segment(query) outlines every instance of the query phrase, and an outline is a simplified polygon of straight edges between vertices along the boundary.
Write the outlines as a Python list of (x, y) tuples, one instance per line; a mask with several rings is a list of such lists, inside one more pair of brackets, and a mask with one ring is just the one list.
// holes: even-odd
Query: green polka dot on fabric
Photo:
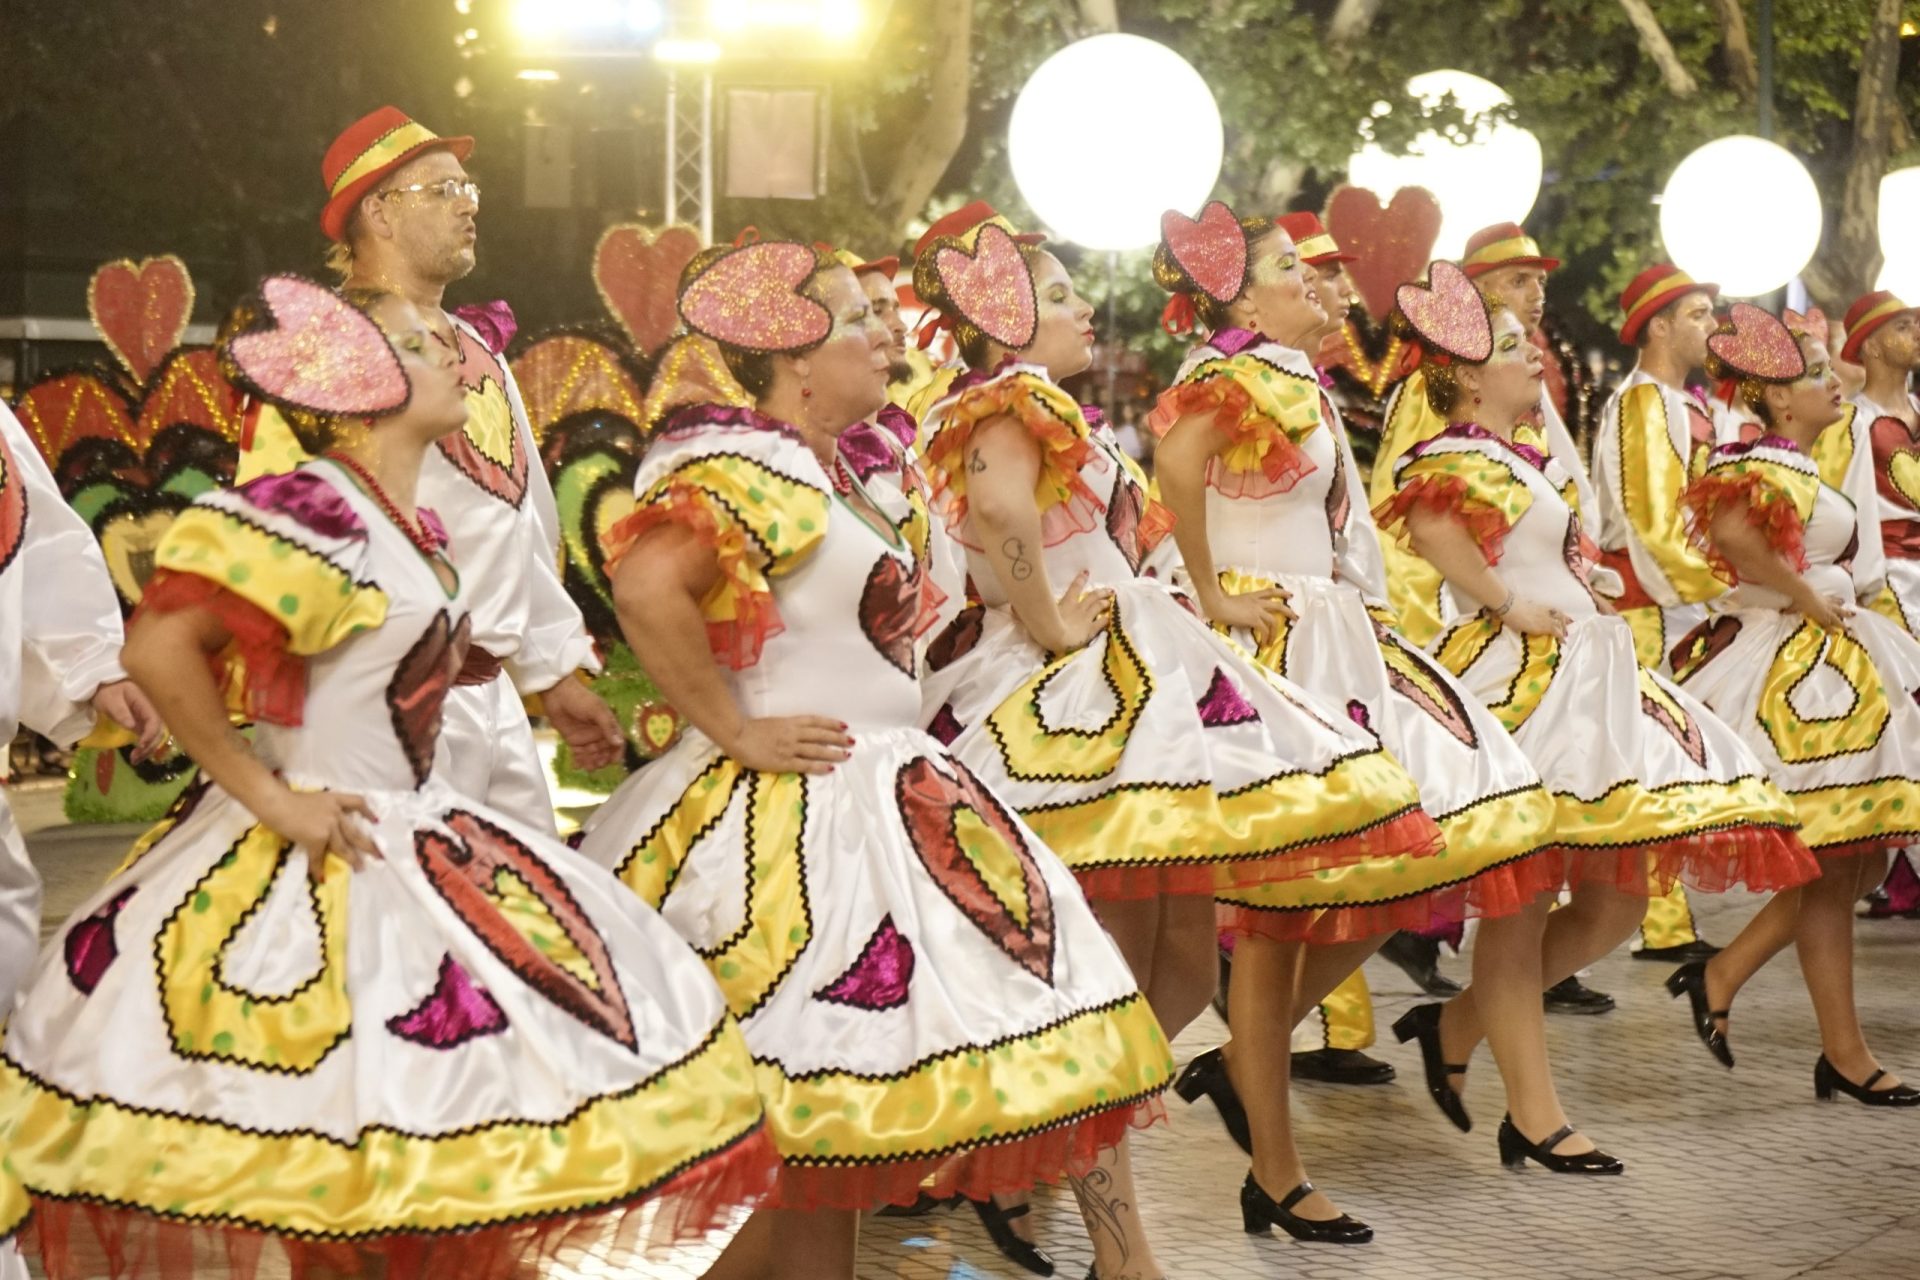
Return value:
[(278, 608), (281, 613), (290, 617), (298, 612), (300, 605), (300, 598), (296, 595), (289, 593), (281, 596), (278, 602)]
[(226, 576), (228, 581), (236, 585), (245, 584), (251, 577), (251, 568), (244, 564), (237, 563), (228, 566)]

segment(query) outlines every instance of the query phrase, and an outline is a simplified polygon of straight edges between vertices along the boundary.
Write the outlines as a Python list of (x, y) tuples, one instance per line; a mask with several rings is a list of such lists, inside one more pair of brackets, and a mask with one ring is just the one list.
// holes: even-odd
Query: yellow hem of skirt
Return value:
[(1622, 782), (1594, 801), (1559, 792), (1554, 795), (1557, 816), (1555, 844), (1572, 849), (1599, 849), (1650, 845), (1738, 826), (1796, 827), (1800, 824), (1793, 809), (1782, 804), (1782, 794), (1770, 783), (1757, 777), (1740, 777), (1728, 782), (1683, 782), (1650, 788), (1636, 781)]
[(759, 1059), (756, 1067), (776, 1145), (784, 1162), (801, 1167), (829, 1167), (929, 1158), (1042, 1132), (1088, 1115), (1141, 1101), (1168, 1086), (1174, 1065), (1164, 1036), (1144, 998), (1135, 994), (1117, 1004), (1076, 1014), (1050, 1028), (984, 1048), (964, 1048), (931, 1058), (903, 1072), (880, 1076), (830, 1070), (789, 1077), (776, 1063)]
[(739, 1031), (729, 1022), (686, 1058), (636, 1088), (594, 1099), (555, 1123), (507, 1120), (439, 1136), (421, 1136), (374, 1125), (349, 1142), (310, 1131), (256, 1132), (208, 1118), (145, 1110), (109, 1100), (73, 1098), (34, 1079), (9, 1058), (0, 1058), (0, 1112), (12, 1120), (1, 1135), (13, 1169), (34, 1195), (109, 1204), (180, 1221), (215, 1222), (290, 1235), (335, 1238), (487, 1227), (553, 1214), (580, 1212), (635, 1199), (749, 1136), (762, 1120)]
[(1873, 839), (1920, 838), (1920, 782), (1900, 777), (1786, 793), (1801, 821), (1800, 837), (1814, 851)]
[(1437, 820), (1446, 845), (1432, 856), (1383, 859), (1322, 870), (1307, 878), (1220, 891), (1215, 898), (1222, 903), (1262, 910), (1283, 911), (1378, 905), (1451, 888), (1555, 844), (1555, 799), (1544, 787), (1536, 785), (1482, 799)]
[(1389, 753), (1376, 749), (1341, 758), (1320, 774), (1306, 771), (1278, 775), (1229, 792), (1217, 793), (1206, 783), (1124, 785), (1099, 796), (1070, 804), (1020, 810), (1022, 819), (1071, 869), (1082, 872), (1110, 868), (1155, 868), (1226, 863), (1274, 856), (1305, 847), (1354, 837), (1418, 808), (1418, 793), (1411, 779)]

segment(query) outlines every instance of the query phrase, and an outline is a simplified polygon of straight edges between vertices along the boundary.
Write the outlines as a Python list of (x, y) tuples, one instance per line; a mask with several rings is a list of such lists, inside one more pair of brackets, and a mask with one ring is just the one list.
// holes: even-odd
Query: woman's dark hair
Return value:
[[(1771, 408), (1765, 401), (1765, 391), (1770, 386), (1788, 386), (1799, 378), (1777, 381), (1756, 378), (1735, 369), (1728, 365), (1709, 349), (1704, 368), (1707, 376), (1717, 382), (1731, 381), (1735, 383), (1742, 402), (1770, 429), (1775, 425)], [(1806, 330), (1788, 327), (1797, 345), (1803, 345), (1810, 335)]]
[[(809, 345), (780, 353), (766, 353), (741, 350), (716, 340), (716, 345), (729, 371), (745, 392), (757, 402), (770, 390), (774, 380), (774, 354), (798, 355), (814, 349), (826, 341), (825, 336)], [(833, 255), (814, 247), (815, 267), (798, 287), (798, 292), (825, 306), (819, 287), (820, 275), (829, 268), (845, 266)], [(717, 260), (739, 247), (728, 243), (704, 248), (692, 258), (682, 272), (679, 283), (682, 289)]]
[[(1240, 296), (1223, 302), (1203, 290), (1178, 262), (1163, 239), (1153, 253), (1152, 272), (1155, 283), (1170, 293), (1186, 293), (1192, 298), (1195, 317), (1209, 333), (1229, 326), (1228, 309), (1245, 291), (1245, 281)], [(1247, 278), (1251, 279), (1253, 246), (1261, 238), (1279, 226), (1278, 220), (1268, 216), (1242, 216), (1237, 219), (1247, 242), (1249, 254)]]
[[(1444, 364), (1432, 358), (1435, 353), (1428, 349), (1423, 358), (1421, 367), (1425, 373), (1424, 389), (1428, 404), (1435, 413), (1444, 417), (1450, 414), (1458, 403), (1461, 392), (1457, 371), (1460, 365), (1474, 363), (1451, 357)], [(1418, 335), (1397, 310), (1393, 315), (1394, 332), (1403, 338), (1418, 340)], [(1501, 314), (1511, 310), (1503, 301), (1488, 302), (1488, 319), (1490, 325)]]

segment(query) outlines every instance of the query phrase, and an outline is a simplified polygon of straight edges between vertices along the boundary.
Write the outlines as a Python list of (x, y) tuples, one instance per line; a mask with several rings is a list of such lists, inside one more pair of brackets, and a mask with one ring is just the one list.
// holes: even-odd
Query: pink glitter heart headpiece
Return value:
[(386, 334), (370, 317), (323, 284), (298, 276), (282, 275), (267, 278), (257, 291), (262, 304), (259, 323), (227, 340), (224, 353), (237, 381), (281, 406), (332, 417), (371, 417), (395, 414), (407, 404), (412, 389)]
[(1483, 363), (1491, 356), (1493, 340), (1491, 323), (1486, 304), (1463, 270), (1449, 261), (1436, 261), (1431, 265), (1429, 284), (1410, 283), (1401, 285), (1395, 293), (1397, 308), (1428, 350), (1470, 363)]
[(1798, 343), (1787, 326), (1769, 312), (1750, 303), (1735, 302), (1717, 332), (1708, 338), (1708, 348), (1729, 373), (1745, 378), (1772, 383), (1794, 382), (1806, 373), (1806, 363)]
[(981, 224), (972, 252), (956, 239), (934, 249), (934, 271), (957, 313), (994, 341), (1016, 351), (1031, 343), (1037, 330), (1037, 295), (1031, 270), (1013, 235), (995, 221)]
[(1208, 203), (1197, 220), (1175, 210), (1166, 210), (1161, 217), (1162, 238), (1171, 257), (1200, 290), (1221, 304), (1229, 304), (1239, 297), (1245, 286), (1249, 255), (1247, 238), (1234, 211), (1222, 201), (1215, 200)]
[(832, 316), (823, 305), (798, 291), (819, 267), (815, 249), (797, 242), (772, 240), (746, 243), (713, 259), (680, 285), (678, 312), (691, 330), (734, 350), (762, 354), (803, 351), (826, 339), (832, 328)]

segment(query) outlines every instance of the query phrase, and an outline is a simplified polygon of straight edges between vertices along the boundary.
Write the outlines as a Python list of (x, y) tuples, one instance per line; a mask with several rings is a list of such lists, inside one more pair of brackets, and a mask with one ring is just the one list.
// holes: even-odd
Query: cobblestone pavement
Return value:
[[(1920, 1114), (1814, 1102), (1810, 1073), (1819, 1049), (1793, 954), (1783, 954), (1741, 997), (1733, 1024), (1740, 1069), (1728, 1074), (1710, 1059), (1660, 985), (1668, 967), (1628, 960), (1624, 950), (1595, 967), (1589, 981), (1620, 999), (1618, 1011), (1596, 1018), (1551, 1017), (1547, 1025), (1563, 1094), (1576, 1123), (1630, 1166), (1625, 1178), (1590, 1181), (1500, 1168), (1493, 1145), (1502, 1099), (1490, 1057), (1477, 1058), (1466, 1096), (1477, 1128), (1462, 1136), (1441, 1119), (1420, 1088), (1417, 1053), (1392, 1043), (1374, 1050), (1399, 1068), (1399, 1081), (1379, 1089), (1303, 1084), (1295, 1089), (1300, 1141), (1316, 1183), (1379, 1232), (1374, 1244), (1357, 1248), (1312, 1246), (1240, 1232), (1236, 1194), (1246, 1166), (1206, 1104), (1191, 1109), (1170, 1098), (1170, 1121), (1135, 1138), (1145, 1211), (1171, 1280), (1429, 1280), (1517, 1280), (1607, 1277), (1672, 1280), (1895, 1280), (1920, 1276)], [(1920, 921), (1859, 924), (1859, 996), (1868, 1036), (1884, 1062), (1920, 1083)], [(970, 1212), (868, 1221), (859, 1280), (956, 1280), (1026, 1275), (996, 1254)], [(50, 829), (31, 838), (49, 885), (48, 924), (58, 920), (113, 867), (131, 838), (127, 831)], [(1067, 1280), (1083, 1277), (1090, 1257), (1070, 1194), (1042, 1190), (1035, 1207), (1039, 1234)], [(1380, 1027), (1420, 998), (1395, 968), (1370, 961)], [(1728, 939), (1757, 901), (1739, 895), (1695, 901), (1708, 937)], [(1209, 1013), (1175, 1044), (1181, 1061), (1219, 1041), (1223, 1030)], [(46, 821), (39, 795), (16, 796), (15, 806), (29, 832)], [(700, 1266), (692, 1257), (648, 1274), (692, 1280)], [(582, 1263), (579, 1277), (616, 1275)], [(1464, 957), (1446, 966), (1464, 978)]]

